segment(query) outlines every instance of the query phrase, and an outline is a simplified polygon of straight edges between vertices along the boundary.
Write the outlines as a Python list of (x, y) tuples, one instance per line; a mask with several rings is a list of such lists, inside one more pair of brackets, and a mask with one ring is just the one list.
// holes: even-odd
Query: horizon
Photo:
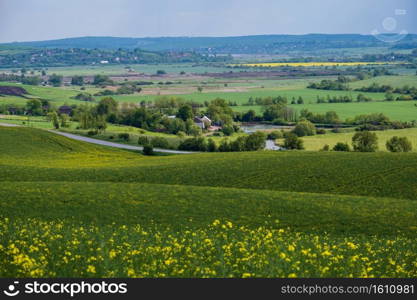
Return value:
[[(100, 36), (73, 36), (61, 38), (41, 40), (30, 40), (20, 41), (0, 42), (0, 44), (30, 43), (33, 42), (43, 42), (73, 39), (90, 38), (111, 38), (134, 39), (141, 39), (174, 38), (236, 38), (241, 37), (264, 36), (297, 36), (320, 35), (353, 35), (368, 36), (372, 36), (372, 34), (354, 33), (314, 33), (292, 34), (276, 34), (270, 33), (272, 34), (264, 34), (242, 35), (218, 36), (191, 36), (193, 35), (188, 36), (184, 35), (185, 36), (112, 36), (108, 35), (108, 36), (104, 35)], [(417, 35), (417, 32), (410, 32), (406, 35)], [(391, 35), (395, 35), (394, 33)]]
[(176, 37), (227, 37), (269, 35), (290, 35), (325, 34), (351, 34), (370, 35), (374, 31), (395, 34), (403, 30), (413, 34), (417, 33), (417, 19), (414, 15), (417, 10), (417, 2), (412, 0), (372, 0), (364, 1), (322, 0), (315, 1), (301, 0), (296, 1), (282, 0), (261, 0), (254, 3), (248, 0), (230, 0), (215, 4), (202, 0), (179, 0), (174, 3), (165, 3), (161, 0), (149, 1), (117, 0), (94, 0), (88, 1), (76, 0), (63, 4), (53, 0), (1, 0), (0, 5), (0, 43), (43, 41), (83, 37), (116, 37), (139, 38)]

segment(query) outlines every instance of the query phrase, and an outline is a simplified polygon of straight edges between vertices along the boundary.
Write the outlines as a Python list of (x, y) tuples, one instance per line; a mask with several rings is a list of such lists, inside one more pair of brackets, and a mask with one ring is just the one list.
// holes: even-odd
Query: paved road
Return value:
[[(92, 138), (90, 138), (69, 133), (52, 130), (47, 130), (50, 132), (67, 137), (71, 139), (101, 145), (117, 148), (122, 149), (133, 150), (142, 151), (144, 147), (138, 146), (133, 146), (129, 145), (110, 142), (105, 141)], [(180, 154), (191, 154), (196, 152), (172, 150), (155, 148), (154, 151), (157, 152), (163, 153)]]
[[(46, 130), (52, 133), (64, 136), (68, 138), (89, 143), (107, 146), (122, 149), (141, 151), (143, 150), (143, 147), (139, 146), (133, 146), (129, 145), (110, 142), (105, 141), (92, 138), (90, 138), (69, 133), (62, 132), (53, 130)], [(182, 151), (155, 148), (154, 151), (157, 152), (163, 153), (180, 154), (192, 154), (197, 152)], [(5, 123), (1, 123), (0, 121), (0, 126), (11, 127), (17, 127), (20, 125)]]
[(0, 126), (9, 127), (17, 127), (20, 125), (5, 123), (1, 123), (0, 121)]

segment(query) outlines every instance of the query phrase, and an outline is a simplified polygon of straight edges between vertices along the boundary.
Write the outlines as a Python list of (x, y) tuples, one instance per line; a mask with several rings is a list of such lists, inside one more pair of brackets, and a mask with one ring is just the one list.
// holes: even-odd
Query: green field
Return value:
[(417, 190), (414, 177), (417, 160), (416, 154), (360, 153), (269, 152), (198, 154), (183, 156), (147, 157), (134, 153), (81, 143), (37, 129), (0, 127), (0, 191), (2, 195), (0, 202), (0, 261), (3, 267), (0, 276), (27, 277), (121, 276), (136, 277), (338, 277), (415, 277), (417, 273), (416, 257), (417, 203), (415, 197)]
[[(304, 145), (307, 151), (317, 151), (322, 149), (325, 144), (329, 145), (331, 149), (336, 143), (341, 142), (351, 144), (354, 132), (340, 133), (333, 133), (329, 132), (324, 135), (318, 135), (306, 137), (303, 137)], [(391, 130), (379, 131), (375, 131), (378, 137), (378, 143), (379, 151), (387, 151), (386, 146), (387, 141), (394, 136), (407, 137), (411, 142), (413, 147), (413, 151), (416, 152), (417, 150), (417, 128), (409, 128), (411, 129)]]

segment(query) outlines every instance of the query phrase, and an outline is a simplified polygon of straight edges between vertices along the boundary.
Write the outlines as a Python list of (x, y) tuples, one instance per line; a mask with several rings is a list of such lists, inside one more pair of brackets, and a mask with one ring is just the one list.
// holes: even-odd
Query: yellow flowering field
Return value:
[(110, 149), (74, 141), (39, 130), (22, 128), (0, 129), (0, 277), (329, 277), (417, 277), (417, 186), (415, 178), (417, 154), (293, 152), (222, 153), (159, 157), (145, 157), (136, 153)]
[[(283, 62), (259, 63), (255, 63), (241, 64), (238, 66), (251, 67), (282, 67), (286, 66), (295, 67), (322, 67), (345, 66), (352, 66), (375, 65), (385, 65), (388, 63), (386, 62), (361, 62), (357, 61), (359, 62)], [(394, 62), (390, 63), (388, 64), (397, 64)]]
[(36, 219), (22, 220), (3, 219), (0, 223), (0, 277), (7, 277), (194, 277), (417, 277), (417, 240), (400, 235), (392, 238), (382, 238), (374, 236), (356, 236), (347, 234), (343, 237), (327, 234), (309, 234), (293, 231), (289, 228), (273, 229), (266, 225), (251, 229), (244, 226), (238, 226), (229, 221), (214, 220), (211, 224), (201, 228), (175, 230), (168, 228), (115, 225), (100, 226), (78, 224), (56, 221), (41, 221)]

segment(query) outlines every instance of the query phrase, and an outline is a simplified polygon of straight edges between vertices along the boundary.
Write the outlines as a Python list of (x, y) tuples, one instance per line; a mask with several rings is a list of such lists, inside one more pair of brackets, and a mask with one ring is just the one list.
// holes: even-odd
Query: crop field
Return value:
[[(254, 67), (283, 67), (287, 66), (294, 67), (322, 67), (345, 66), (351, 66), (384, 65), (389, 65), (385, 62), (273, 62), (269, 63), (268, 62), (264, 63), (257, 63), (241, 64), (241, 66)], [(396, 63), (390, 63), (391, 65)]]
[(0, 127), (0, 194), (0, 247), (1, 277), (107, 277), (111, 276), (130, 277), (406, 277), (416, 277), (417, 187), (413, 175), (417, 166), (417, 155), (377, 153), (372, 154), (295, 152), (287, 153), (260, 152), (254, 153), (195, 154), (185, 156), (145, 157), (139, 154), (81, 143), (37, 129)]

